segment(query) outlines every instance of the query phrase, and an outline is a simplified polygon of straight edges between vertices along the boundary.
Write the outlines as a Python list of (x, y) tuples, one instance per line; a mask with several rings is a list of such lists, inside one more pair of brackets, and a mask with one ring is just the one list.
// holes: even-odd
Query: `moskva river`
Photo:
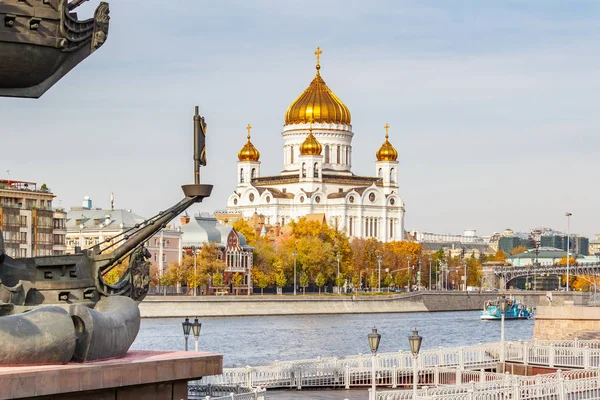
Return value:
[[(409, 350), (408, 339), (412, 329), (416, 327), (423, 338), (422, 349), (471, 345), (500, 340), (500, 321), (479, 321), (479, 311), (462, 312), (371, 314), (318, 315), (292, 316), (203, 318), (199, 344), (199, 351), (210, 351), (224, 354), (224, 367), (267, 364), (277, 360), (288, 360), (370, 353), (367, 336), (374, 326), (382, 336), (379, 352)], [(184, 338), (180, 318), (142, 319), (140, 332), (131, 349), (139, 350), (184, 350)], [(505, 322), (506, 340), (531, 339), (533, 331), (533, 320), (510, 320)], [(194, 339), (190, 334), (189, 344), (190, 350), (194, 350)]]

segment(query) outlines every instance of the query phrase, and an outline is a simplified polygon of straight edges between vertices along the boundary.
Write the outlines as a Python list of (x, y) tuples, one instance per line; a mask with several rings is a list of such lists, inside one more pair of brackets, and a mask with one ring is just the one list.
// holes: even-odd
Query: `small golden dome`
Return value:
[(248, 133), (247, 137), (248, 141), (247, 142), (238, 153), (238, 157), (239, 161), (243, 162), (248, 161), (254, 161), (254, 162), (258, 161), (260, 157), (260, 153), (250, 141), (250, 132), (252, 127), (249, 123), (246, 128), (247, 128)]
[(398, 152), (389, 141), (389, 136), (388, 131), (390, 126), (386, 123), (385, 127), (386, 131), (385, 141), (376, 153), (377, 161), (396, 161), (398, 157)]
[(322, 151), (322, 146), (312, 133), (312, 123), (310, 129), (309, 134), (305, 140), (300, 146), (300, 153), (303, 155), (320, 155)]
[(317, 56), (316, 75), (308, 87), (288, 108), (285, 115), (285, 125), (314, 122), (319, 123), (332, 123), (350, 125), (351, 121), (351, 115), (349, 110), (345, 104), (330, 90), (320, 75), (320, 59), (321, 49), (318, 47), (315, 55)]

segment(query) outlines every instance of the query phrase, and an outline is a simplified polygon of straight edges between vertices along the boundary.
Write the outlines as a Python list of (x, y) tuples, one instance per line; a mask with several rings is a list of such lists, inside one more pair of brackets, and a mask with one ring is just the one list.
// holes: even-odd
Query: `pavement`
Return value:
[(299, 399), (312, 400), (368, 400), (368, 390), (314, 390), (310, 391), (301, 390), (303, 391), (291, 390), (268, 390), (266, 394), (266, 400), (295, 400)]

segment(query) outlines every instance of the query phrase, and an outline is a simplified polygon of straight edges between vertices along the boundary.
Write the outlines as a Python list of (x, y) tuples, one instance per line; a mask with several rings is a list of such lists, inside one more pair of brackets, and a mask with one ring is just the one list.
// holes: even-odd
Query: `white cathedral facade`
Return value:
[(385, 125), (386, 132), (385, 141), (376, 153), (375, 176), (355, 176), (351, 170), (353, 157), (351, 116), (348, 108), (327, 86), (320, 75), (320, 48), (315, 53), (317, 57), (316, 76), (305, 91), (287, 108), (282, 135), (284, 170), (277, 176), (261, 176), (260, 153), (250, 141), (250, 125), (248, 125), (248, 140), (238, 154), (237, 187), (227, 200), (228, 213), (240, 213), (246, 220), (256, 212), (264, 216), (266, 224), (283, 226), (291, 221), (310, 214), (324, 214), (329, 226), (342, 230), (351, 237), (374, 238), (384, 242), (403, 240), (405, 206), (398, 192), (398, 153), (388, 140), (389, 125)]

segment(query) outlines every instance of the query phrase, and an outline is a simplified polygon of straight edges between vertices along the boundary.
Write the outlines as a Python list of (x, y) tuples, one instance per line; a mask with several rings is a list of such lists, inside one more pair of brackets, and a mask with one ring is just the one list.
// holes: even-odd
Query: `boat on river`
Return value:
[(487, 301), (481, 314), (480, 319), (483, 320), (501, 320), (501, 314), (500, 301), (506, 301), (505, 319), (528, 319), (533, 316), (533, 312), (531, 308), (524, 305), (514, 298), (511, 299), (499, 299), (495, 301)]

